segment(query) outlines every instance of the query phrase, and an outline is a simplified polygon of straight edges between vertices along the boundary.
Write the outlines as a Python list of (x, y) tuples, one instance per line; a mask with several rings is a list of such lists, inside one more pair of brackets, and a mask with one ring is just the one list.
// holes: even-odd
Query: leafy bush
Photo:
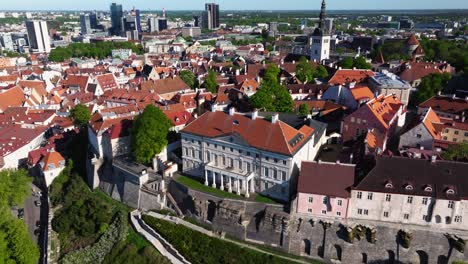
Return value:
[(63, 257), (61, 261), (62, 263), (66, 264), (70, 263), (71, 264), (77, 263), (84, 264), (88, 263), (92, 264), (97, 263), (102, 263), (106, 255), (110, 253), (116, 243), (123, 241), (127, 237), (128, 231), (128, 226), (125, 214), (118, 212), (115, 219), (104, 234), (100, 237), (99, 241), (93, 245), (77, 251), (71, 253)]
[(170, 243), (189, 261), (193, 263), (215, 264), (216, 263), (292, 263), (292, 262), (270, 255), (257, 252), (253, 250), (247, 249), (228, 242), (199, 233), (183, 226), (164, 221), (145, 215), (143, 215), (143, 220)]

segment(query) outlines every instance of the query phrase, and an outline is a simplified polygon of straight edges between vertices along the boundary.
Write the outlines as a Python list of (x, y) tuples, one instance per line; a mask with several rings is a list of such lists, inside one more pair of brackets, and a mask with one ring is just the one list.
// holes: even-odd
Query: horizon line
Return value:
[[(434, 8), (427, 8), (423, 9), (327, 9), (327, 12), (332, 11), (462, 11), (468, 11), (468, 8), (450, 8), (446, 9)], [(89, 11), (99, 11), (108, 12), (108, 9), (50, 9), (46, 10), (42, 9), (7, 9), (1, 10), (0, 8), (0, 12), (55, 12), (59, 11), (66, 12)], [(226, 9), (224, 10), (220, 10), (220, 12), (245, 11), (299, 11), (306, 12), (310, 11), (319, 12), (321, 9)], [(203, 9), (166, 9), (165, 12), (171, 12), (175, 11), (180, 12), (185, 11), (189, 12), (194, 11), (203, 11)], [(162, 11), (162, 9), (138, 9), (144, 11)]]

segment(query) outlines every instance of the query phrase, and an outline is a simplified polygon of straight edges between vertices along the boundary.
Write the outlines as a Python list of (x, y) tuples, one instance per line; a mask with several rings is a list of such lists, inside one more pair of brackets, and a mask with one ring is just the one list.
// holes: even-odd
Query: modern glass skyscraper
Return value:
[(112, 26), (110, 30), (111, 35), (118, 35), (118, 36), (122, 35), (123, 31), (122, 20), (123, 16), (123, 12), (122, 5), (117, 5), (116, 3), (112, 3), (110, 8), (111, 20)]
[(81, 33), (84, 35), (92, 33), (91, 27), (91, 23), (90, 16), (87, 14), (82, 14), (84, 15), (80, 15), (80, 21)]
[(219, 5), (215, 3), (208, 3), (206, 4), (205, 5), (205, 11), (203, 15), (204, 16), (203, 21), (204, 19), (203, 27), (205, 28), (212, 29), (219, 28), (220, 25), (219, 20)]
[(29, 44), (31, 49), (36, 52), (50, 52), (51, 50), (50, 38), (46, 21), (26, 21), (26, 27), (28, 34)]

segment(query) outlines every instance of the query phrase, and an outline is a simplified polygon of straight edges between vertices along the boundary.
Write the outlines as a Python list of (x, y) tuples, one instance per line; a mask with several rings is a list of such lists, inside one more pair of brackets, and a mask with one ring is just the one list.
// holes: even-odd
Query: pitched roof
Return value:
[(66, 80), (62, 80), (61, 83), (63, 86), (67, 88), (72, 87), (79, 87), (81, 91), (85, 91), (83, 90), (87, 88), (86, 87), (89, 79), (89, 76), (77, 75), (68, 75)]
[(367, 145), (367, 146), (371, 152), (375, 152), (378, 148), (383, 151), (385, 150), (384, 147), (386, 136), (383, 134), (379, 132), (379, 130), (374, 128), (374, 129), (369, 130), (367, 133), (365, 141)]
[(420, 43), (414, 34), (413, 34), (407, 39), (406, 44), (411, 46), (416, 45), (420, 45)]
[(370, 89), (366, 86), (362, 86), (358, 87), (355, 87), (350, 89), (351, 92), (355, 100), (358, 101), (364, 99), (370, 99), (374, 98), (374, 95)]
[(454, 98), (449, 96), (445, 96), (441, 95), (442, 96), (435, 96), (420, 104), (419, 107), (422, 108), (431, 108), (435, 111), (444, 112), (452, 114), (456, 114), (460, 115), (464, 112), (468, 112), (468, 100), (460, 98)]
[(43, 171), (47, 171), (49, 170), (49, 166), (51, 166), (50, 170), (51, 169), (55, 169), (64, 166), (65, 159), (64, 158), (59, 152), (53, 151), (51, 151), (46, 153), (43, 159), (43, 165), (42, 167)]
[[(383, 156), (378, 158), (376, 166), (363, 180), (355, 189), (359, 190), (372, 192), (391, 193), (407, 195), (428, 196), (436, 197), (440, 199), (455, 200), (468, 199), (468, 178), (466, 173), (468, 170), (468, 163), (462, 163), (447, 161), (439, 161), (431, 162), (430, 160)], [(446, 193), (449, 189), (453, 189), (456, 193), (452, 194)], [(425, 191), (426, 187), (430, 187), (433, 191)]]
[(107, 90), (114, 89), (118, 88), (118, 84), (116, 82), (113, 74), (111, 73), (107, 73), (109, 74), (105, 74), (97, 76), (96, 75), (96, 80), (104, 91)]
[(441, 126), (434, 125), (437, 123), (440, 125), (441, 121), (437, 114), (436, 114), (430, 107), (424, 117), (422, 122), (428, 131), (434, 139), (439, 139), (441, 130), (440, 131)]
[(24, 101), (25, 101), (25, 96), (22, 89), (18, 86), (16, 86), (2, 93), (0, 93), (0, 112), (1, 112), (5, 111), (8, 107), (12, 106), (15, 107), (22, 106)]
[(300, 175), (298, 181), (298, 192), (303, 193), (323, 195), (335, 197), (350, 198), (350, 188), (354, 185), (355, 165), (349, 164), (343, 164), (319, 162), (302, 162)]
[(390, 95), (387, 96), (381, 95), (379, 97), (375, 98), (368, 102), (367, 102), (366, 106), (370, 110), (383, 126), (383, 127), (388, 128), (391, 121), (397, 113), (401, 106), (404, 106), (401, 102), (396, 96)]
[(147, 90), (145, 91), (154, 90), (154, 92), (162, 95), (172, 93), (179, 92), (190, 89), (190, 88), (180, 77), (176, 76), (177, 77), (157, 80), (155, 81), (148, 81), (141, 84), (141, 90)]
[(399, 75), (400, 78), (406, 81), (411, 82), (418, 80), (422, 78), (431, 74), (440, 74), (444, 72), (450, 72), (451, 67), (449, 68), (447, 64), (443, 63), (420, 62), (408, 62), (403, 65), (404, 69)]
[(21, 125), (7, 125), (5, 126), (0, 126), (0, 156), (5, 156), (17, 150), (25, 145), (30, 143), (34, 139), (40, 135), (43, 134), (46, 129), (45, 127), (38, 127), (33, 129), (25, 128), (21, 127)]
[(260, 118), (253, 120), (246, 116), (238, 114), (231, 116), (223, 112), (207, 112), (184, 128), (182, 132), (201, 136), (213, 138), (233, 135), (241, 137), (248, 145), (263, 150), (291, 156), (305, 144), (312, 136), (314, 129), (308, 126), (304, 126), (297, 130), (283, 122), (278, 120), (275, 124)]
[(340, 70), (336, 71), (334, 75), (332, 77), (328, 82), (329, 84), (336, 85), (343, 85), (347, 83), (355, 82), (358, 83), (362, 83), (367, 82), (368, 77), (372, 77), (376, 74), (371, 70), (357, 69), (356, 70), (352, 69), (343, 69), (345, 70)]

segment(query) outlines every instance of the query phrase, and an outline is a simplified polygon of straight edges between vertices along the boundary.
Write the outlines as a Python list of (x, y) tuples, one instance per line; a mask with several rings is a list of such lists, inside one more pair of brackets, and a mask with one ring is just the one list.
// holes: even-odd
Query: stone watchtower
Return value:
[(322, 3), (320, 16), (319, 25), (312, 34), (310, 38), (310, 59), (320, 64), (323, 60), (329, 59), (330, 47), (330, 36), (326, 28), (326, 21), (325, 23), (326, 15), (326, 5), (325, 0), (323, 0)]

